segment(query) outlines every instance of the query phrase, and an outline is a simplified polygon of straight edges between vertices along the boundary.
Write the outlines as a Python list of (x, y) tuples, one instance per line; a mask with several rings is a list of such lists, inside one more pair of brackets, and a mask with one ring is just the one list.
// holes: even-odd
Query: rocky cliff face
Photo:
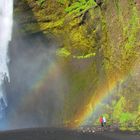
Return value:
[[(122, 128), (127, 128), (126, 123), (134, 121), (135, 128), (139, 128), (139, 123), (135, 123), (135, 122), (139, 122), (139, 109), (140, 105), (138, 100), (140, 96), (139, 89), (139, 82), (140, 70), (138, 66), (139, 65), (140, 41), (140, 4), (138, 0), (104, 0), (95, 2), (90, 0), (78, 0), (80, 1), (72, 0), (22, 0), (15, 2), (15, 19), (21, 28), (20, 31), (24, 35), (42, 32), (47, 37), (45, 38), (52, 37), (58, 44), (58, 48), (56, 54), (59, 58), (60, 64), (62, 68), (64, 75), (68, 82), (68, 86), (66, 90), (64, 111), (62, 116), (64, 124), (71, 126), (78, 126), (81, 122), (79, 115), (86, 118), (86, 110), (92, 109), (95, 115), (91, 120), (95, 120), (101, 114), (105, 113), (109, 120), (114, 120), (124, 125)], [(101, 109), (100, 113), (96, 111), (97, 105)], [(113, 94), (108, 95), (109, 91)], [(111, 102), (106, 100), (111, 99)], [(93, 123), (93, 121), (87, 123)]]

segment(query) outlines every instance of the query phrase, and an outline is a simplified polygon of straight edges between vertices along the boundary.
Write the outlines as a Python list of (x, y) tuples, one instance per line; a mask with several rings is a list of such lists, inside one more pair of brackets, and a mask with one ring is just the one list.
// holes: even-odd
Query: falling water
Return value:
[(9, 83), (10, 81), (9, 73), (8, 68), (8, 64), (7, 66), (9, 58), (8, 57), (8, 45), (10, 40), (11, 40), (12, 31), (13, 17), (12, 19), (13, 15), (13, 0), (0, 0), (0, 118), (2, 117), (2, 113), (3, 111), (7, 106), (8, 105), (6, 99), (4, 92), (3, 86), (4, 84), (5, 79), (8, 79)]

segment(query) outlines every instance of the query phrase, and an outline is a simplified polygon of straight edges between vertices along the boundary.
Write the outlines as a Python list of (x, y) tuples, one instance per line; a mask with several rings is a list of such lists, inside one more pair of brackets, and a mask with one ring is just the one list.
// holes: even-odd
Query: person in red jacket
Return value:
[(102, 127), (103, 127), (103, 119), (102, 115), (99, 119), (99, 121)]

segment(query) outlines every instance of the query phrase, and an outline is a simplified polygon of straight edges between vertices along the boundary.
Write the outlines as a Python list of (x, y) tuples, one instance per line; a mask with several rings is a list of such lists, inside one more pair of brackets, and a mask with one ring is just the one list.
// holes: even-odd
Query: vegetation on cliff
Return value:
[[(139, 84), (140, 70), (138, 66), (140, 41), (140, 28), (139, 15), (140, 17), (139, 5), (133, 0), (125, 0), (121, 1), (117, 0), (104, 0), (98, 1), (100, 4), (92, 0), (54, 0), (52, 3), (52, 0), (22, 0), (15, 9), (15, 15), (25, 14), (21, 7), (26, 6), (35, 19), (33, 21), (22, 23), (23, 31), (25, 33), (43, 32), (46, 36), (51, 35), (58, 41), (59, 47), (56, 53), (64, 62), (63, 70), (67, 78), (69, 85), (67, 92), (65, 107), (63, 116), (64, 118), (64, 124), (75, 123), (73, 119), (88, 103), (91, 97), (95, 94), (99, 94), (99, 98), (104, 97), (104, 93), (96, 93), (96, 90), (105, 86), (111, 87), (112, 81), (117, 81), (112, 94), (111, 95), (111, 101), (106, 102), (100, 98), (101, 103), (98, 105), (101, 110), (105, 110), (98, 113), (97, 118), (102, 113), (106, 115), (110, 123), (114, 122), (120, 124), (121, 129), (140, 129), (140, 94), (139, 90), (140, 88)], [(132, 127), (127, 127), (130, 123)]]

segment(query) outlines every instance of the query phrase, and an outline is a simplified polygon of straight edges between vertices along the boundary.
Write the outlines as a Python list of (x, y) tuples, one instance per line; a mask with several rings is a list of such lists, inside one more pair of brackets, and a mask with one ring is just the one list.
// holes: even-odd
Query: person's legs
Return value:
[(103, 127), (104, 126), (102, 121), (101, 126)]

